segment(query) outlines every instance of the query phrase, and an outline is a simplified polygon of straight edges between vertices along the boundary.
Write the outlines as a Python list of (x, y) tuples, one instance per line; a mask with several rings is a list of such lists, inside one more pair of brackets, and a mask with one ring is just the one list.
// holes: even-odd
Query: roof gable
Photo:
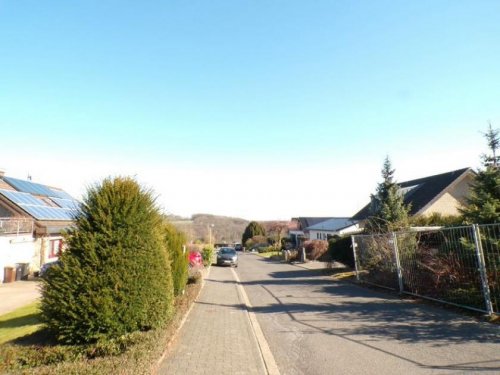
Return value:
[[(404, 195), (404, 204), (406, 205), (411, 204), (410, 215), (415, 215), (421, 210), (438, 197), (451, 185), (468, 173), (473, 173), (469, 167), (436, 175), (431, 176), (398, 183)], [(367, 218), (371, 215), (369, 203), (351, 218), (355, 220), (363, 220)]]

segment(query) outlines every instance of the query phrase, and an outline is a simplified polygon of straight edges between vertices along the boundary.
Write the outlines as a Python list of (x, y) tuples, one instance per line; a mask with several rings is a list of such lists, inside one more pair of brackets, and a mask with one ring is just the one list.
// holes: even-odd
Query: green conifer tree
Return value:
[(398, 184), (394, 180), (394, 174), (389, 157), (386, 157), (382, 171), (383, 181), (378, 184), (376, 194), (371, 196), (371, 216), (369, 217), (365, 226), (365, 230), (370, 233), (382, 233), (399, 230), (409, 226), (409, 219), (408, 214), (410, 210), (410, 206), (404, 204), (404, 198), (400, 191)]
[(255, 221), (251, 221), (247, 226), (242, 236), (242, 243), (244, 247), (247, 241), (255, 236), (259, 235), (264, 236), (266, 235), (266, 232), (263, 226), (259, 223)]
[(41, 309), (44, 322), (60, 342), (75, 344), (109, 340), (137, 330), (146, 330), (160, 326), (169, 319), (173, 310), (173, 291), (170, 265), (161, 228), (162, 219), (151, 192), (142, 188), (133, 178), (109, 178), (89, 189), (76, 221), (76, 226), (67, 236), (67, 249), (61, 256), (61, 265), (50, 268), (43, 280)]
[(477, 171), (474, 182), (471, 187), (470, 197), (466, 200), (466, 206), (461, 211), (466, 222), (470, 224), (481, 224), (496, 223), (500, 222), (500, 179), (499, 156), (497, 156), (497, 152), (500, 145), (499, 130), (494, 128), (489, 124), (488, 130), (485, 134), (490, 154), (482, 155), (484, 169)]

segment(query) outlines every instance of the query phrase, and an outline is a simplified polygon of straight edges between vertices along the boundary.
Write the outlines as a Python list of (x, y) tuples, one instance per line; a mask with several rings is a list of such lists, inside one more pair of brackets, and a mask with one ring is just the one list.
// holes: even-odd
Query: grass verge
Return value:
[(199, 278), (187, 285), (184, 294), (175, 300), (175, 314), (166, 328), (143, 332), (136, 332), (104, 345), (80, 346), (58, 345), (51, 340), (46, 331), (42, 329), (30, 335), (17, 339), (6, 344), (0, 345), (0, 373), (19, 374), (35, 374), (39, 375), (50, 374), (150, 374), (155, 368), (165, 349), (174, 336), (184, 316), (196, 298), (201, 288), (201, 279)]
[(42, 325), (40, 319), (39, 302), (35, 302), (11, 312), (0, 316), (0, 345), (23, 336), (31, 334), (41, 329)]
[(273, 251), (272, 252), (256, 253), (255, 254), (261, 257), (271, 259), (269, 258), (273, 258), (275, 259), (279, 258), (281, 259), (279, 252)]

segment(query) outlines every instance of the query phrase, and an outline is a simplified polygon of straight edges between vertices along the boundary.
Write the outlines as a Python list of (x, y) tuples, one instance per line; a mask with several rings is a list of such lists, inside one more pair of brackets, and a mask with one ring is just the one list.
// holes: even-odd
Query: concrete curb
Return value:
[(262, 330), (258, 321), (256, 315), (252, 310), (252, 306), (246, 293), (237, 274), (234, 269), (231, 269), (234, 277), (237, 283), (237, 286), (240, 296), (244, 303), (250, 322), (251, 327), (257, 342), (263, 363), (265, 368), (268, 375), (280, 375), (279, 369)]
[(169, 340), (164, 351), (162, 355), (156, 363), (152, 373), (156, 374), (162, 363), (166, 358), (172, 344), (178, 336), (180, 331), (184, 325), (195, 304), (199, 297), (205, 285), (205, 280), (208, 276), (211, 270), (211, 266), (207, 267), (209, 268), (201, 270), (202, 276), (201, 286), (197, 294), (188, 310), (185, 314), (175, 332)]

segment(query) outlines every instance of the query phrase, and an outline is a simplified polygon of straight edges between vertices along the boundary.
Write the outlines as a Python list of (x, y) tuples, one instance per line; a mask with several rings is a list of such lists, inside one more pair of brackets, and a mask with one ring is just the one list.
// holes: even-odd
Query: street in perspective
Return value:
[[(456, 312), (410, 300), (403, 300), (380, 291), (361, 287), (349, 282), (335, 281), (315, 264), (284, 264), (247, 253), (240, 256), (237, 278), (233, 275), (235, 268), (212, 266), (202, 293), (163, 362), (160, 373), (231, 374), (267, 374), (268, 370), (260, 352), (260, 346), (253, 333), (249, 313), (254, 313), (272, 355), (269, 366), (276, 366), (280, 374), (366, 374), (471, 373), (500, 372), (500, 326), (489, 324)], [(237, 285), (243, 287), (251, 306), (245, 304)]]
[(0, 1), (0, 375), (109, 375), (327, 375), (500, 374), (500, 0), (335, 0), (237, 1), (233, 0), (63, 1)]

